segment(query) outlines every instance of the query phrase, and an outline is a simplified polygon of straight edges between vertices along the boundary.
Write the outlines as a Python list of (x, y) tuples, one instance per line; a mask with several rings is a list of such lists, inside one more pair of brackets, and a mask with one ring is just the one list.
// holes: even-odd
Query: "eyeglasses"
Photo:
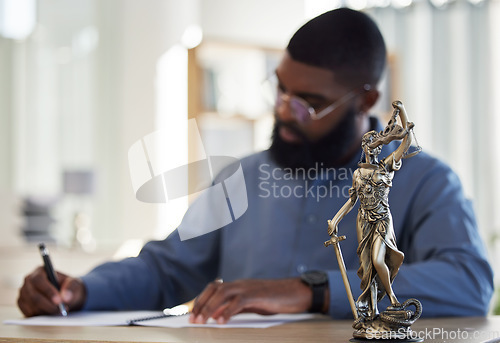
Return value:
[[(277, 94), (277, 98), (275, 104), (275, 109), (281, 107), (284, 103), (288, 103), (292, 114), (298, 122), (304, 123), (310, 120), (319, 120), (335, 110), (347, 101), (351, 99), (361, 91), (357, 90), (353, 90), (349, 92), (323, 109), (318, 112), (306, 101), (299, 97), (286, 94), (278, 87)], [(370, 85), (366, 85), (362, 88), (366, 91), (370, 90)]]
[(324, 117), (361, 92), (371, 90), (371, 86), (368, 84), (363, 85), (362, 89), (355, 89), (349, 92), (323, 109), (317, 112), (315, 108), (303, 99), (297, 96), (287, 94), (279, 87), (277, 78), (274, 74), (274, 80), (268, 78), (268, 80), (272, 85), (267, 85), (275, 92), (275, 103), (274, 108), (276, 110), (286, 103), (290, 106), (290, 110), (295, 119), (299, 122), (304, 123), (311, 120), (318, 120)]

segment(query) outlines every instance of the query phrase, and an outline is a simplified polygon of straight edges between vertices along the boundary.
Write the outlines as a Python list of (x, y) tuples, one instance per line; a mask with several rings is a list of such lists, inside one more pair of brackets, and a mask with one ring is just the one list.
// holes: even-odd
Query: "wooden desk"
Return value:
[[(286, 324), (265, 329), (226, 329), (204, 328), (182, 328), (178, 329), (166, 328), (144, 327), (43, 327), (8, 325), (0, 324), (0, 342), (138, 342), (274, 342), (326, 342), (330, 343), (347, 342), (352, 336), (351, 320), (341, 321), (332, 320), (328, 317), (318, 316), (318, 318), (311, 320)], [(426, 342), (481, 342), (495, 338), (500, 339), (500, 316), (484, 318), (453, 318), (421, 319), (412, 327), (415, 332), (422, 332)], [(19, 318), (22, 314), (14, 307), (0, 307), (0, 320)]]

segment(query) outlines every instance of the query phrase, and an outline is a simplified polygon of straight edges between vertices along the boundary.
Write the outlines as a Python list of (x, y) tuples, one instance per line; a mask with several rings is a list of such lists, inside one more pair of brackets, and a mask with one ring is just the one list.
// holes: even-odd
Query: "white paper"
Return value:
[[(140, 318), (157, 316), (162, 314), (162, 312), (156, 311), (91, 311), (87, 312), (79, 312), (69, 313), (67, 317), (59, 316), (39, 316), (21, 319), (3, 321), (6, 324), (36, 326), (121, 326), (128, 325), (130, 320)], [(313, 318), (314, 314), (288, 314), (262, 315), (247, 313), (233, 316), (227, 324), (218, 324), (212, 319), (205, 324), (193, 324), (189, 323), (189, 315), (167, 317), (158, 319), (152, 319), (135, 323), (135, 325), (173, 328), (190, 327), (237, 328), (265, 328), (283, 324), (287, 322), (303, 320)]]
[(136, 324), (144, 326), (169, 327), (172, 328), (191, 327), (234, 328), (265, 328), (282, 324), (289, 322), (309, 319), (313, 318), (313, 314), (288, 314), (262, 315), (249, 313), (234, 315), (226, 324), (217, 324), (212, 318), (205, 324), (192, 324), (188, 322), (189, 315), (174, 317), (168, 317), (140, 322)]
[(130, 320), (139, 318), (162, 315), (162, 311), (82, 311), (80, 312), (70, 312), (67, 317), (56, 315), (51, 316), (47, 315), (31, 317), (22, 319), (10, 320), (4, 321), (4, 324), (24, 325), (35, 326), (120, 326), (127, 325)]

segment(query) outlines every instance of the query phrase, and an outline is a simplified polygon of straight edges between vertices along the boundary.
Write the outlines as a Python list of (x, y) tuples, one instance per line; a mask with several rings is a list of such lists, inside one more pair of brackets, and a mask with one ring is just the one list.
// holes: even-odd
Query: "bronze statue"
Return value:
[[(414, 139), (413, 130), (414, 124), (409, 121), (403, 105), (399, 100), (392, 103), (394, 110), (393, 115), (385, 129), (381, 132), (369, 131), (362, 137), (362, 147), (365, 161), (359, 163), (359, 168), (353, 173), (353, 184), (349, 192), (350, 197), (333, 219), (328, 221), (328, 233), (332, 238), (325, 245), (334, 245), (355, 320), (353, 326), (356, 330), (353, 335), (356, 339), (402, 339), (408, 341), (419, 341), (412, 338), (410, 326), (421, 315), (421, 304), (417, 299), (411, 299), (401, 304), (394, 293), (392, 283), (403, 262), (404, 254), (397, 249), (391, 213), (389, 208), (388, 197), (395, 171), (401, 168), (402, 160), (418, 153), (420, 148), (409, 155), (408, 151)], [(338, 237), (338, 224), (342, 219), (354, 206), (359, 198), (360, 204), (357, 219), (358, 254), (360, 263), (358, 275), (361, 279), (362, 292), (355, 303), (352, 296), (342, 256), (340, 250), (339, 243), (345, 236)], [(383, 146), (395, 140), (401, 140), (400, 147), (379, 162), (379, 156)], [(384, 311), (379, 314), (377, 304), (386, 294), (392, 304)], [(415, 311), (408, 310), (408, 306), (415, 306)], [(399, 116), (401, 125), (396, 122)]]

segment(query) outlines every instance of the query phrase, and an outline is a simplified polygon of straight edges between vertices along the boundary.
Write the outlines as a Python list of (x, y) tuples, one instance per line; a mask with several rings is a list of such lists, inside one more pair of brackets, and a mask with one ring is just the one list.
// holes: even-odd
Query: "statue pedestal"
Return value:
[[(417, 299), (410, 299), (397, 307), (389, 307), (383, 312), (373, 318), (359, 317), (353, 324), (354, 331), (353, 336), (354, 338), (349, 341), (354, 342), (365, 342), (369, 341), (374, 342), (422, 342), (423, 339), (414, 334), (410, 327), (420, 316), (422, 312), (422, 307), (420, 303)], [(408, 309), (409, 305), (415, 307), (414, 311)]]

